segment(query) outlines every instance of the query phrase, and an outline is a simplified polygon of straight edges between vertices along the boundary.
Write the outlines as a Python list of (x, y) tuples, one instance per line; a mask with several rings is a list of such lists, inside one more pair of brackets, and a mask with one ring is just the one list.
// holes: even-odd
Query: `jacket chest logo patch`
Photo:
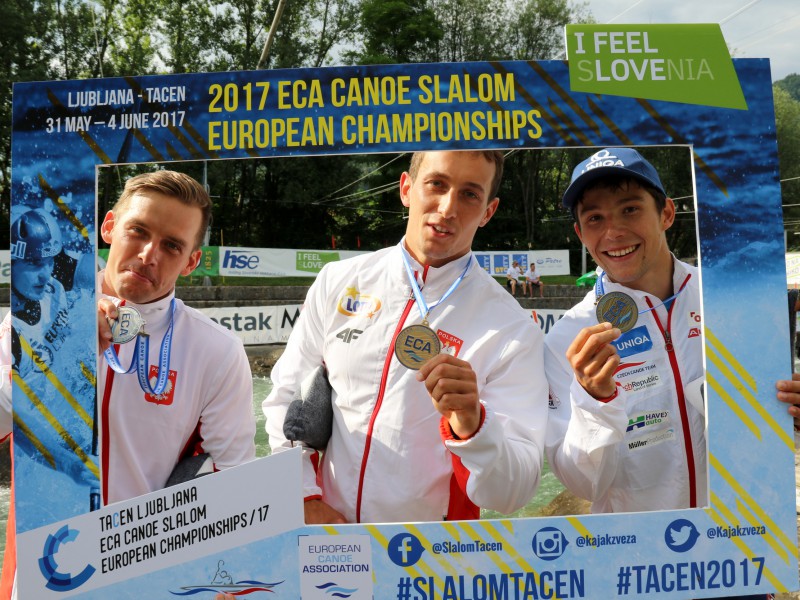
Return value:
[(463, 344), (463, 340), (440, 329), (436, 331), (442, 345), (441, 353), (447, 353), (457, 358)]
[(653, 345), (652, 339), (645, 325), (633, 329), (622, 335), (616, 340), (612, 342), (621, 358), (626, 357), (650, 350)]
[[(172, 405), (174, 398), (174, 393), (177, 380), (177, 371), (169, 370), (168, 379), (165, 390), (160, 394), (155, 394), (145, 393), (144, 398), (147, 402), (162, 405)], [(151, 364), (148, 376), (150, 381), (150, 386), (155, 386), (158, 376), (158, 367)]]
[(371, 318), (381, 309), (381, 303), (380, 299), (374, 296), (362, 294), (356, 287), (352, 286), (345, 289), (342, 293), (337, 303), (337, 311), (342, 314), (348, 317), (352, 317), (360, 315)]

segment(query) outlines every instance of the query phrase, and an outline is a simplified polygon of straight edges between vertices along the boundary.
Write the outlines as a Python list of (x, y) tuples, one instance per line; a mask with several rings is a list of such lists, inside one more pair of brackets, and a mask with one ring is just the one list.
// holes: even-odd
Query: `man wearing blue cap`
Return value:
[[(584, 300), (567, 312), (546, 337), (545, 364), (550, 390), (550, 413), (546, 443), (547, 458), (555, 474), (573, 493), (592, 501), (593, 513), (683, 509), (707, 504), (707, 465), (704, 404), (701, 389), (703, 374), (699, 279), (697, 269), (672, 256), (665, 235), (673, 223), (676, 209), (653, 166), (632, 148), (606, 148), (594, 154), (576, 167), (562, 201), (575, 218), (575, 231), (598, 265), (597, 283)], [(778, 399), (791, 405), (788, 409), (797, 422), (800, 381), (778, 381)]]
[(599, 266), (596, 286), (580, 303), (567, 312), (546, 338), (545, 364), (550, 388), (550, 414), (546, 445), (548, 459), (556, 475), (573, 493), (592, 501), (592, 512), (619, 512), (678, 509), (705, 505), (707, 482), (704, 406), (699, 387), (703, 377), (699, 279), (697, 269), (674, 258), (668, 246), (665, 233), (674, 222), (675, 208), (654, 168), (637, 151), (627, 148), (602, 149), (576, 167), (563, 201), (575, 219), (575, 231)]

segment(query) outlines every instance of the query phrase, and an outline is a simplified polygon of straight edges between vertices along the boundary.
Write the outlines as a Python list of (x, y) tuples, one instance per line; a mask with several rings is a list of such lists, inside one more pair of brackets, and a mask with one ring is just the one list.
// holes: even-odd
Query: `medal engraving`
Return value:
[(599, 322), (608, 322), (624, 333), (632, 329), (636, 324), (638, 317), (638, 311), (635, 301), (629, 296), (621, 292), (610, 292), (602, 296), (597, 302), (596, 311), (597, 318)]
[(396, 340), (394, 350), (399, 362), (406, 367), (413, 370), (417, 370), (427, 361), (440, 353), (441, 343), (436, 333), (430, 327), (420, 324), (405, 327), (399, 334)]
[(118, 317), (116, 320), (108, 319), (112, 334), (112, 341), (116, 344), (123, 344), (135, 339), (143, 328), (145, 322), (142, 316), (135, 308), (128, 306), (120, 306), (118, 309)]

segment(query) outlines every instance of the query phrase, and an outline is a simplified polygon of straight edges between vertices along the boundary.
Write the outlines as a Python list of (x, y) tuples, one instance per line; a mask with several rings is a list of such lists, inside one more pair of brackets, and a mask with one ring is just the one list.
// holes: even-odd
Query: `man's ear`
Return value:
[(662, 211), (662, 230), (665, 231), (671, 227), (674, 222), (676, 211), (674, 203), (670, 197), (666, 198), (664, 209)]
[(492, 201), (488, 203), (483, 218), (479, 224), (479, 228), (485, 226), (491, 219), (495, 213), (499, 205), (499, 197), (495, 197)]
[(400, 195), (402, 204), (407, 208), (410, 207), (410, 190), (413, 184), (413, 181), (408, 173), (409, 172), (403, 172), (400, 179)]
[(187, 264), (181, 272), (181, 275), (185, 277), (192, 273), (198, 266), (202, 256), (202, 251), (203, 250), (199, 249), (192, 252), (187, 263)]
[(580, 227), (578, 223), (574, 223), (573, 225), (576, 233), (581, 243), (583, 243), (581, 231)]
[(115, 220), (114, 216), (112, 211), (108, 211), (105, 216), (103, 222), (101, 226), (101, 236), (104, 242), (110, 244), (112, 241), (112, 231), (114, 226)]

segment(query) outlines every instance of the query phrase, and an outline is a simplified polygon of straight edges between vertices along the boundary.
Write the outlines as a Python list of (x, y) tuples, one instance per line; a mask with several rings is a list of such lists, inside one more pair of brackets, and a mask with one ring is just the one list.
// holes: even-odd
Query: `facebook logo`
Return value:
[(389, 557), (393, 563), (399, 566), (404, 567), (412, 566), (417, 563), (424, 550), (418, 538), (407, 532), (396, 534), (390, 541), (387, 548)]

